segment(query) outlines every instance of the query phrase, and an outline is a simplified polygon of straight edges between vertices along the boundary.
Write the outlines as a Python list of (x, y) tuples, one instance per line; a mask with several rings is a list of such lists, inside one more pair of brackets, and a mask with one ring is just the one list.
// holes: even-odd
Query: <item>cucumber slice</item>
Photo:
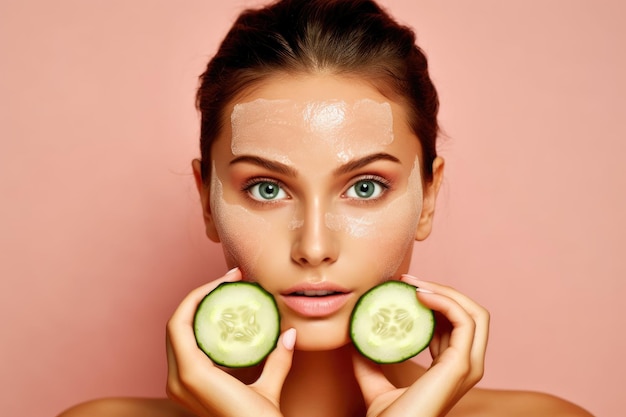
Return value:
[(195, 314), (193, 327), (196, 340), (199, 347), (216, 364), (233, 368), (252, 366), (259, 363), (276, 347), (280, 331), (280, 318), (277, 306), (273, 296), (259, 285), (254, 283), (238, 281), (220, 284), (201, 301)]
[(357, 350), (364, 356), (375, 362), (383, 364), (401, 362), (415, 356), (427, 347), (434, 333), (434, 315), (432, 311), (420, 303), (416, 297), (416, 288), (409, 284), (398, 281), (388, 281), (369, 290), (358, 300), (352, 313), (350, 324), (350, 336)]

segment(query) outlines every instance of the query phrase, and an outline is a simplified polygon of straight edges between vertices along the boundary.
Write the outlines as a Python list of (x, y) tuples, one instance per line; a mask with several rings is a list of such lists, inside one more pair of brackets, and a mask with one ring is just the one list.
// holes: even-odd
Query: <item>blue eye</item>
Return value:
[(286, 198), (287, 194), (281, 187), (278, 183), (269, 181), (261, 181), (254, 184), (247, 188), (247, 190), (253, 199), (260, 201), (270, 201), (282, 199)]
[(345, 195), (350, 198), (361, 199), (374, 199), (380, 197), (387, 187), (379, 182), (374, 180), (364, 179), (356, 182), (346, 191)]

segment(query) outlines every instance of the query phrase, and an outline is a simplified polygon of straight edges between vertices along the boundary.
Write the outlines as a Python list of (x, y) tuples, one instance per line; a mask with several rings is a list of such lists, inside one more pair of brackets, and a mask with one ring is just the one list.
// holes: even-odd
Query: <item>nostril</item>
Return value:
[(318, 266), (324, 264), (332, 263), (334, 262), (333, 258), (329, 257), (312, 257), (308, 256), (310, 257), (301, 257), (298, 259), (298, 263), (302, 265), (311, 266)]

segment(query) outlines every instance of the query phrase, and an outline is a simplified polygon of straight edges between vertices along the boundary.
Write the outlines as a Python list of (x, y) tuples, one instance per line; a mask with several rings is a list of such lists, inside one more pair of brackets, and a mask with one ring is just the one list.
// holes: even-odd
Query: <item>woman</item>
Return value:
[[(545, 394), (480, 390), (472, 387), (482, 378), (490, 315), (483, 308), (455, 289), (407, 276), (414, 242), (426, 239), (431, 230), (437, 196), (445, 164), (436, 152), (438, 97), (428, 73), (426, 57), (416, 45), (413, 31), (396, 23), (372, 1), (284, 0), (259, 10), (245, 11), (236, 21), (201, 78), (196, 102), (202, 115), (201, 158), (192, 164), (202, 203), (207, 236), (222, 243), (227, 264), (232, 268), (225, 276), (189, 293), (167, 325), (168, 399), (122, 399), (91, 402), (67, 411), (64, 416), (90, 415), (183, 416), (245, 416), (254, 415), (299, 416), (590, 416), (587, 412), (566, 401)], [(216, 367), (196, 346), (191, 324), (196, 307), (204, 295), (221, 282), (241, 280), (256, 281), (277, 298), (283, 331), (280, 341), (263, 366), (233, 371)], [(356, 353), (347, 334), (348, 319), (358, 297), (385, 280), (402, 280), (423, 289), (415, 295), (438, 315), (436, 334), (430, 346), (433, 364), (426, 370), (410, 361), (379, 367)]]

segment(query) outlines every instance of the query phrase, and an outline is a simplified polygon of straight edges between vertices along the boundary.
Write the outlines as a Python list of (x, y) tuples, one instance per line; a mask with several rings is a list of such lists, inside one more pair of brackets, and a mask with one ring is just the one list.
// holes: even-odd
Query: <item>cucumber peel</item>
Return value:
[(433, 336), (435, 323), (433, 311), (421, 304), (416, 296), (416, 287), (400, 281), (388, 281), (374, 287), (361, 296), (354, 307), (350, 322), (350, 336), (356, 349), (364, 356), (377, 363), (383, 364), (398, 363), (415, 356), (428, 346)]
[(222, 283), (203, 298), (196, 311), (193, 324), (194, 333), (198, 347), (215, 363), (222, 366), (233, 368), (247, 367), (258, 364), (276, 347), (280, 332), (280, 318), (276, 302), (272, 295), (256, 283), (239, 281)]

